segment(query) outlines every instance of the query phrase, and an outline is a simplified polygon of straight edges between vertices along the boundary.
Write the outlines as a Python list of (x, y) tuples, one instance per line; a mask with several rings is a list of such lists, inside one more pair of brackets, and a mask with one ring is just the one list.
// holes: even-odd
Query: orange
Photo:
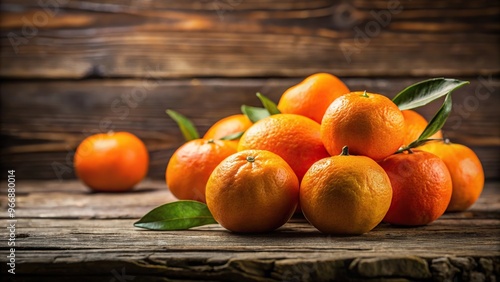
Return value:
[(258, 121), (245, 132), (241, 138), (238, 147), (239, 151), (250, 149), (268, 150), (282, 157), (293, 169), (300, 181), (311, 165), (318, 160), (329, 156), (321, 141), (320, 134), (320, 125), (314, 121), (303, 116), (291, 114), (276, 114)]
[(205, 202), (205, 187), (211, 173), (220, 162), (227, 157), (236, 152), (236, 147), (232, 141), (205, 139), (196, 139), (188, 142), (183, 145), (176, 150), (170, 159), (166, 171), (166, 182), (169, 189), (174, 196), (181, 200), (193, 200)]
[[(418, 138), (425, 129), (428, 124), (427, 120), (417, 112), (412, 110), (406, 110), (402, 111), (405, 121), (405, 135), (403, 143), (404, 145), (408, 145), (412, 142), (418, 139)], [(442, 139), (443, 137), (441, 130), (428, 138), (433, 139)]]
[(342, 95), (351, 92), (348, 88), (340, 79), (333, 75), (326, 73), (317, 73), (308, 77), (300, 83), (290, 88), (283, 93), (278, 104), (278, 109), (283, 113), (302, 115), (312, 119), (317, 122), (320, 123), (327, 108), (335, 99)]
[(235, 232), (267, 232), (277, 229), (288, 221), (297, 207), (299, 194), (299, 182), (291, 167), (279, 156), (268, 151), (260, 150), (246, 150), (232, 155), (224, 160), (215, 168), (208, 181), (206, 188), (207, 205), (215, 220), (228, 230)]
[(415, 150), (412, 152), (407, 152), (391, 155), (380, 163), (389, 176), (393, 190), (393, 196), (391, 205), (383, 221), (396, 225), (417, 226), (429, 224), (441, 216), (445, 211), (450, 201), (452, 190), (452, 182), (450, 174), (445, 164), (440, 158), (433, 154), (422, 151)]
[(238, 114), (236, 115), (232, 115), (224, 118), (218, 121), (210, 127), (203, 137), (205, 139), (220, 139), (229, 135), (244, 131), (249, 128), (252, 124), (248, 117), (242, 114)]
[(452, 181), (453, 189), (451, 200), (446, 211), (464, 211), (474, 204), (479, 197), (483, 189), (484, 183), (484, 173), (483, 168), (479, 159), (473, 150), (463, 145), (450, 143), (447, 138), (445, 142), (439, 141), (430, 142), (418, 149), (435, 154), (443, 160), (447, 167), (450, 173)]
[(364, 156), (348, 156), (346, 148), (344, 155), (334, 156), (320, 160), (311, 166), (305, 175), (301, 183), (300, 194), (300, 202), (303, 214), (310, 223), (323, 233), (342, 235), (357, 235), (365, 233), (371, 230), (381, 222), (389, 208), (392, 196), (392, 190), (389, 178), (383, 169), (373, 160)]
[(89, 187), (93, 190), (107, 192), (120, 192), (130, 190), (146, 176), (149, 164), (149, 156), (145, 145), (139, 138), (132, 134), (127, 132), (110, 132), (106, 134), (98, 134), (90, 136), (83, 140), (77, 149), (74, 158), (74, 163), (76, 175)]
[(403, 142), (405, 125), (403, 115), (396, 105), (389, 99), (382, 95), (363, 92), (353, 92), (342, 96), (335, 100), (329, 107), (324, 116), (321, 126), (321, 138), (328, 152), (332, 155), (336, 155), (340, 153), (343, 146), (348, 146), (351, 153), (355, 155), (362, 155), (367, 156), (375, 160), (380, 160), (392, 154), (399, 149)]

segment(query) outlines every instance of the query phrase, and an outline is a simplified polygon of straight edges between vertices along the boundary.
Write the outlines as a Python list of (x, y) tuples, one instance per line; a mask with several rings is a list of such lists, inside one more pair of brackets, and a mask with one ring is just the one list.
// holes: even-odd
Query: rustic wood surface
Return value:
[[(44, 1), (2, 0), (0, 6), (0, 124), (2, 169), (15, 169), (24, 179), (73, 179), (72, 158), (77, 145), (86, 135), (111, 129), (131, 131), (144, 140), (151, 154), (150, 178), (162, 179), (169, 156), (183, 142), (176, 126), (164, 113), (165, 108), (173, 108), (193, 119), (202, 133), (217, 119), (239, 112), (241, 103), (258, 105), (253, 93), (260, 91), (277, 101), (284, 90), (314, 72), (327, 71), (342, 77), (352, 89), (364, 89), (392, 96), (411, 83), (435, 76), (455, 77), (473, 81), (455, 95), (454, 113), (445, 129), (446, 135), (454, 141), (470, 146), (476, 151), (484, 165), (487, 179), (500, 179), (500, 126), (497, 111), (499, 103), (500, 43), (500, 4), (496, 1), (442, 1), (420, 0), (395, 2), (358, 0), (346, 1), (195, 0), (191, 1), (63, 0)], [(420, 110), (428, 119), (437, 108), (436, 104)]]
[[(0, 96), (2, 103), (0, 122), (3, 148), (1, 152), (2, 169), (15, 169), (22, 178), (68, 179), (74, 177), (72, 162), (75, 147), (88, 135), (113, 129), (131, 131), (145, 141), (151, 156), (150, 177), (162, 180), (170, 156), (184, 141), (175, 123), (165, 113), (165, 109), (169, 108), (179, 111), (192, 119), (202, 133), (217, 120), (228, 115), (238, 113), (242, 104), (260, 105), (254, 94), (259, 91), (276, 101), (284, 90), (301, 81), (293, 78), (285, 79), (202, 79), (180, 80), (92, 80), (65, 82), (29, 81), (7, 82), (0, 84)], [(444, 129), (445, 135), (453, 141), (472, 147), (480, 157), (488, 178), (500, 178), (500, 120), (497, 115), (500, 102), (500, 80), (492, 77), (463, 78), (472, 82), (453, 94), (453, 111)], [(391, 97), (407, 86), (421, 80), (414, 78), (397, 78), (375, 79), (346, 78), (345, 82), (353, 90), (366, 90), (385, 94)], [(417, 110), (430, 119), (442, 102), (437, 102)]]
[[(498, 117), (500, 60), (500, 3), (496, 1), (445, 1), (415, 0), (411, 1), (247, 0), (132, 1), (126, 0), (52, 0), (48, 1), (2, 0), (0, 6), (0, 105), (1, 170), (15, 169), (17, 177), (17, 270), (16, 281), (327, 281), (336, 279), (342, 281), (499, 281), (500, 271), (500, 121)], [(482, 197), (468, 212), (445, 215), (430, 226), (415, 228), (397, 228), (384, 224), (361, 237), (334, 237), (322, 235), (300, 218), (294, 219), (276, 232), (250, 236), (233, 234), (216, 225), (175, 232), (153, 232), (133, 228), (132, 223), (155, 206), (175, 200), (165, 187), (164, 173), (169, 157), (183, 141), (175, 123), (163, 113), (168, 108), (179, 111), (193, 120), (202, 133), (219, 118), (239, 112), (240, 104), (259, 105), (254, 93), (259, 91), (277, 101), (282, 92), (309, 74), (322, 71), (330, 72), (342, 78), (351, 89), (378, 92), (391, 97), (408, 85), (430, 77), (443, 76), (470, 80), (472, 84), (454, 93), (453, 112), (444, 130), (446, 137), (474, 148), (483, 163), (488, 181)], [(91, 193), (74, 179), (72, 161), (75, 148), (85, 136), (110, 129), (131, 131), (145, 141), (152, 159), (148, 179), (135, 191), (123, 194)], [(0, 244), (0, 274), (6, 273), (7, 244)], [(429, 119), (439, 106), (439, 102), (418, 110)], [(1, 183), (0, 209), (6, 210), (6, 184)], [(29, 181), (25, 179), (53, 179), (49, 181)]]
[[(206, 281), (330, 281), (335, 278), (344, 281), (380, 281), (380, 279), (421, 280), (492, 281), (500, 276), (500, 189), (498, 182), (488, 182), (480, 199), (468, 212), (447, 214), (428, 226), (413, 228), (397, 228), (384, 223), (365, 235), (352, 237), (335, 237), (321, 234), (301, 218), (295, 218), (275, 232), (255, 235), (242, 235), (229, 232), (218, 225), (210, 225), (185, 231), (165, 232), (148, 231), (133, 227), (133, 222), (155, 206), (175, 200), (166, 188), (164, 182), (144, 180), (135, 191), (123, 194), (103, 193), (92, 193), (77, 181), (18, 181), (16, 187), (16, 236), (17, 281), (52, 281), (65, 278), (75, 281), (120, 281), (118, 277), (127, 277), (127, 281), (190, 281), (198, 279)], [(0, 209), (6, 210), (6, 182), (1, 185)], [(6, 273), (5, 259), (8, 247), (1, 244), (1, 273)], [(2, 220), (6, 221), (6, 213), (0, 213)]]
[(348, 1), (318, 0), (314, 1), (232, 0), (176, 1), (131, 1), (127, 0), (109, 1), (57, 0), (57, 9), (37, 1), (2, 0), (1, 35), (1, 59), (0, 76), (12, 78), (74, 78), (97, 77), (131, 77), (146, 76), (153, 65), (161, 64), (161, 77), (238, 77), (305, 76), (316, 71), (329, 71), (345, 76), (381, 77), (386, 76), (474, 76), (480, 74), (498, 74), (500, 70), (500, 55), (498, 44), (500, 37), (498, 21), (500, 6), (499, 1), (374, 1), (360, 0)]

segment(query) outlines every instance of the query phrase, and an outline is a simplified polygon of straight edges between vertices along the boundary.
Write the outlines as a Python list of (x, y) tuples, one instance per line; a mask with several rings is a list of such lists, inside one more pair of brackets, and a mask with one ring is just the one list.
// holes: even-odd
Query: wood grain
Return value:
[[(153, 208), (176, 199), (168, 190), (163, 180), (152, 180), (148, 179), (141, 182), (133, 191), (125, 193), (94, 193), (80, 182), (73, 180), (56, 181), (22, 180), (17, 179), (16, 184), (16, 202), (17, 210), (16, 217), (30, 219), (36, 218), (45, 219), (137, 219)], [(470, 211), (459, 213), (451, 213), (444, 215), (441, 219), (458, 220), (474, 219), (487, 220), (499, 219), (500, 202), (499, 198), (500, 187), (498, 182), (491, 181), (486, 183), (482, 196)], [(6, 206), (7, 185), (2, 182), (0, 204)], [(6, 218), (7, 214), (3, 213), (0, 218)]]
[(154, 1), (61, 1), (57, 9), (43, 6), (32, 1), (2, 0), (0, 28), (1, 59), (0, 76), (7, 78), (25, 78), (146, 77), (152, 66), (158, 66), (159, 77), (255, 77), (286, 76), (303, 77), (313, 72), (328, 71), (343, 76), (373, 77), (398, 76), (470, 76), (496, 74), (500, 72), (499, 31), (500, 4), (495, 1), (448, 1), (437, 4), (430, 0), (396, 2), (400, 5), (388, 6), (389, 1), (373, 1), (359, 0), (347, 2), (318, 0), (314, 1), (231, 1), (225, 0), (152, 2)]
[[(273, 233), (246, 235), (233, 234), (214, 224), (185, 231), (157, 232), (134, 228), (132, 224), (143, 214), (141, 210), (149, 210), (162, 201), (172, 201), (173, 197), (164, 187), (164, 182), (145, 182), (134, 192), (115, 194), (104, 193), (90, 194), (80, 183), (73, 181), (18, 181), (16, 190), (18, 202), (16, 254), (18, 269), (16, 276), (26, 281), (47, 281), (63, 277), (77, 281), (110, 281), (118, 273), (134, 276), (135, 281), (328, 281), (332, 279), (355, 281), (366, 281), (370, 279), (404, 279), (428, 281), (443, 279), (467, 281), (478, 275), (485, 281), (490, 281), (500, 274), (500, 198), (498, 182), (488, 182), (479, 201), (467, 212), (446, 214), (430, 225), (414, 228), (396, 228), (384, 223), (365, 235), (350, 237), (338, 237), (322, 235), (302, 218), (295, 218)], [(1, 184), (0, 209), (6, 209), (5, 181)], [(5, 245), (0, 245), (3, 260), (8, 249)], [(6, 264), (2, 262), (0, 272), (6, 271)], [(52, 211), (49, 216), (42, 211)]]
[[(173, 151), (183, 143), (182, 137), (175, 123), (165, 115), (165, 109), (171, 108), (191, 118), (203, 134), (216, 120), (238, 112), (241, 104), (260, 105), (254, 94), (259, 91), (276, 101), (284, 90), (300, 81), (300, 79), (213, 79), (167, 80), (152, 78), (139, 80), (96, 80), (74, 81), (29, 81), (7, 82), (0, 85), (2, 105), (1, 117), (2, 155), (2, 169), (15, 169), (23, 179), (52, 179), (60, 177), (66, 179), (74, 177), (72, 162), (75, 148), (85, 137), (93, 133), (124, 130), (133, 132), (145, 141), (151, 155), (150, 178), (163, 179), (168, 160)], [(454, 95), (454, 110), (444, 129), (445, 135), (454, 142), (466, 144), (474, 149), (482, 161), (488, 178), (500, 178), (500, 123), (497, 112), (500, 103), (499, 82), (498, 78), (472, 77), (470, 85), (458, 90)], [(367, 90), (392, 97), (405, 87), (421, 80), (410, 78), (366, 79), (346, 78), (345, 82), (353, 90)], [(437, 102), (418, 109), (429, 120), (437, 110), (441, 103)]]

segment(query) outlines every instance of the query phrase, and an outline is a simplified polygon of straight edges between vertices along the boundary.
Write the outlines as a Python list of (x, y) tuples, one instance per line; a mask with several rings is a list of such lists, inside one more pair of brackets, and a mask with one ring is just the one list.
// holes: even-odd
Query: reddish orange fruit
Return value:
[[(418, 139), (418, 138), (423, 132), (428, 124), (427, 120), (422, 116), (418, 113), (412, 110), (403, 110), (402, 113), (404, 117), (405, 121), (405, 135), (403, 143), (404, 145), (408, 145), (412, 142)], [(441, 130), (428, 138), (435, 139), (442, 139), (443, 137)]]
[(389, 208), (392, 197), (392, 190), (389, 178), (383, 169), (373, 160), (364, 156), (349, 156), (346, 148), (343, 155), (321, 159), (311, 166), (302, 180), (300, 190), (300, 202), (303, 214), (310, 223), (323, 233), (342, 235), (357, 235), (365, 233), (371, 230), (381, 222)]
[(94, 191), (113, 192), (121, 192), (130, 190), (146, 176), (149, 164), (149, 156), (145, 145), (139, 138), (132, 134), (127, 132), (110, 132), (106, 134), (98, 134), (90, 136), (83, 140), (77, 149), (74, 158), (74, 163), (76, 175), (89, 187)]
[(403, 115), (396, 105), (389, 99), (382, 95), (363, 92), (353, 92), (342, 96), (334, 101), (329, 107), (324, 116), (321, 126), (321, 138), (328, 152), (332, 155), (339, 155), (343, 146), (348, 146), (351, 153), (355, 155), (362, 155), (367, 156), (375, 160), (380, 160), (392, 154), (398, 150), (403, 143), (405, 125)]
[(278, 104), (278, 108), (282, 113), (302, 115), (312, 119), (320, 124), (324, 114), (328, 106), (337, 98), (342, 95), (351, 92), (341, 80), (335, 76), (327, 73), (317, 73), (308, 77), (300, 83), (290, 88), (284, 92)]
[(186, 143), (176, 150), (170, 159), (166, 171), (166, 182), (169, 189), (174, 196), (182, 200), (193, 200), (205, 202), (205, 187), (210, 175), (215, 168), (222, 160), (236, 152), (236, 148), (233, 142), (224, 140), (200, 139), (195, 139)]
[(393, 196), (391, 205), (383, 221), (396, 225), (417, 226), (429, 224), (441, 216), (445, 211), (450, 201), (452, 192), (452, 182), (450, 174), (445, 164), (440, 158), (433, 154), (423, 151), (413, 150), (415, 151), (391, 155), (379, 163), (389, 176), (393, 191)]
[(203, 137), (205, 139), (219, 139), (236, 133), (243, 132), (249, 128), (253, 124), (248, 118), (248, 117), (242, 114), (235, 115), (229, 116), (218, 121), (210, 127)]
[(246, 131), (241, 138), (238, 147), (239, 151), (251, 149), (266, 150), (273, 152), (283, 158), (293, 169), (300, 181), (311, 165), (318, 160), (329, 156), (324, 147), (321, 141), (320, 134), (320, 125), (314, 121), (303, 116), (290, 114), (277, 114), (263, 119), (257, 122)]
[(223, 161), (215, 168), (208, 181), (206, 188), (207, 205), (215, 220), (227, 229), (236, 232), (267, 232), (277, 229), (289, 220), (297, 206), (299, 193), (299, 183), (295, 174), (288, 164), (279, 156), (268, 151), (258, 150), (246, 150), (230, 156)]
[(444, 142), (440, 141), (436, 142), (430, 142), (418, 149), (435, 154), (443, 160), (449, 171), (452, 179), (453, 189), (451, 200), (446, 211), (464, 211), (474, 204), (479, 197), (483, 189), (484, 183), (484, 172), (480, 161), (476, 154), (469, 148), (463, 145), (450, 143), (448, 139)]

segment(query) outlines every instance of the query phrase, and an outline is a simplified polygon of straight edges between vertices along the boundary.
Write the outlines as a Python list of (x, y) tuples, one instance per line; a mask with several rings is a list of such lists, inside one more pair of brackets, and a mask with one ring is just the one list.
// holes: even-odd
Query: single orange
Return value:
[(450, 201), (452, 190), (452, 182), (450, 174), (445, 164), (440, 158), (433, 154), (423, 151), (415, 150), (409, 153), (407, 152), (392, 155), (385, 159), (380, 163), (390, 178), (393, 191), (393, 196), (391, 205), (383, 221), (396, 225), (413, 226), (427, 225), (441, 216), (445, 211)]
[(353, 92), (342, 96), (335, 100), (329, 107), (324, 116), (321, 126), (321, 138), (328, 152), (332, 155), (339, 155), (343, 146), (348, 146), (351, 153), (355, 155), (362, 155), (367, 156), (375, 160), (380, 160), (392, 154), (398, 150), (403, 143), (405, 125), (403, 115), (396, 105), (389, 99), (382, 95), (363, 92)]
[(381, 222), (389, 208), (392, 197), (392, 190), (389, 178), (383, 169), (373, 160), (364, 156), (349, 156), (346, 149), (342, 155), (322, 159), (312, 165), (302, 180), (300, 190), (300, 202), (303, 214), (310, 223), (323, 233), (342, 235), (357, 235), (365, 233), (371, 230)]
[(308, 77), (300, 83), (291, 87), (283, 93), (278, 104), (278, 109), (283, 113), (302, 115), (312, 119), (320, 124), (324, 114), (328, 106), (337, 98), (342, 95), (351, 92), (348, 88), (340, 79), (333, 75), (326, 73), (317, 73)]
[[(427, 120), (421, 115), (415, 111), (411, 110), (402, 111), (405, 121), (405, 133), (406, 133), (404, 138), (403, 145), (408, 145), (412, 142), (418, 139), (418, 138), (426, 128), (428, 124)], [(441, 130), (428, 138), (433, 139), (443, 139), (442, 131)]]
[(246, 150), (229, 156), (217, 166), (209, 178), (206, 188), (207, 205), (215, 220), (228, 230), (235, 232), (267, 232), (277, 229), (289, 220), (297, 206), (299, 194), (299, 182), (291, 167), (279, 156), (268, 151), (260, 150)]
[(314, 121), (303, 116), (291, 114), (276, 114), (258, 121), (245, 132), (241, 138), (238, 147), (239, 151), (251, 149), (266, 150), (273, 152), (283, 158), (293, 169), (300, 181), (311, 165), (318, 160), (329, 156), (321, 141), (320, 134), (320, 125)]
[(219, 139), (236, 133), (243, 132), (247, 129), (253, 124), (248, 118), (248, 117), (242, 114), (238, 114), (236, 115), (232, 115), (224, 118), (218, 121), (211, 126), (202, 138), (206, 139)]
[(145, 145), (139, 138), (132, 134), (127, 132), (110, 132), (106, 134), (98, 134), (90, 136), (83, 140), (77, 149), (74, 158), (74, 165), (76, 174), (87, 186), (96, 191), (111, 192), (120, 192), (130, 190), (146, 176), (149, 164), (149, 156)]
[(438, 141), (430, 142), (418, 149), (435, 154), (443, 160), (449, 170), (452, 180), (453, 190), (450, 202), (446, 211), (464, 211), (474, 204), (479, 197), (483, 189), (484, 183), (484, 173), (483, 168), (479, 159), (473, 150), (463, 145), (450, 143), (448, 139), (444, 141)]
[(211, 173), (220, 162), (227, 157), (236, 152), (236, 146), (232, 141), (205, 139), (196, 139), (188, 142), (183, 145), (176, 150), (170, 159), (166, 171), (166, 182), (169, 189), (174, 196), (182, 200), (193, 200), (205, 202), (205, 187)]

